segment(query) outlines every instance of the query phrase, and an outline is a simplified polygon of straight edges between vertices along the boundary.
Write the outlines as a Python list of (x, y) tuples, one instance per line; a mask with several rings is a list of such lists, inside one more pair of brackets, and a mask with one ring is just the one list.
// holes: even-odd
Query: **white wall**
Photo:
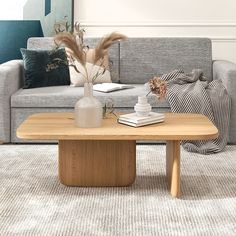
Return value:
[(24, 4), (25, 4), (27, 0), (8, 0), (6, 1), (1, 1), (0, 14), (0, 20), (23, 20), (23, 10)]
[(46, 15), (45, 14), (45, 2), (44, 0), (38, 1), (40, 0), (27, 0), (27, 1), (24, 7), (24, 20), (30, 19), (33, 20), (40, 20), (41, 23), (44, 36), (53, 36), (55, 35), (54, 24), (59, 22), (63, 22), (65, 15), (70, 22), (71, 17), (72, 19), (71, 1), (66, 0), (62, 1), (55, 0), (51, 0), (51, 7), (50, 11), (51, 12)]
[(213, 58), (230, 60), (236, 62), (236, 0), (145, 0), (75, 0), (74, 13), (74, 20), (82, 23), (86, 30), (86, 36), (101, 36), (113, 31), (118, 31), (123, 33), (130, 37), (193, 37), (208, 37), (212, 39), (213, 45)]

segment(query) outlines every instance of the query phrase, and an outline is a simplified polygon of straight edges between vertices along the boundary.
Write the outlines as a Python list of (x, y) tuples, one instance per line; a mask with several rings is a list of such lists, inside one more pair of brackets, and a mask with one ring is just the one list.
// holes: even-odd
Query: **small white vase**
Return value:
[(91, 128), (100, 127), (102, 124), (102, 117), (103, 111), (101, 102), (93, 96), (93, 84), (91, 83), (85, 83), (84, 86), (84, 96), (76, 103), (75, 108), (75, 125), (79, 127), (87, 128)]
[(148, 116), (151, 111), (152, 107), (151, 106), (147, 101), (147, 97), (145, 96), (139, 96), (138, 98), (138, 102), (134, 107), (135, 113), (136, 111), (137, 116)]

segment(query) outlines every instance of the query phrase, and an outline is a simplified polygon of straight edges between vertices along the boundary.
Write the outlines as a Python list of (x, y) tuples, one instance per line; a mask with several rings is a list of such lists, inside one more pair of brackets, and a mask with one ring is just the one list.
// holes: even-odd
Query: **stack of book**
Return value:
[(128, 114), (120, 115), (118, 119), (118, 122), (123, 124), (135, 127), (145, 126), (146, 125), (158, 123), (163, 122), (165, 117), (163, 113), (160, 113), (150, 112), (148, 116), (137, 116), (137, 114), (136, 113), (132, 113)]

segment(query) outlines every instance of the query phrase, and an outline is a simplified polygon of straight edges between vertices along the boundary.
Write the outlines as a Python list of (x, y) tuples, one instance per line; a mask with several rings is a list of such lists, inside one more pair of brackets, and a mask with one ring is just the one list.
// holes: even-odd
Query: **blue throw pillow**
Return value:
[(25, 74), (24, 87), (25, 89), (30, 88), (51, 86), (70, 85), (70, 78), (68, 65), (66, 53), (64, 48), (61, 48), (53, 50), (30, 50), (21, 48), (20, 50), (23, 58), (24, 64)]

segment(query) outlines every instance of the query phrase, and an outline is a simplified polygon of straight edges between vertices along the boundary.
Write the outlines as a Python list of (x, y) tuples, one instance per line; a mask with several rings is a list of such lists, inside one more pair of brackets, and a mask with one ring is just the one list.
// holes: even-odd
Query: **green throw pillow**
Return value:
[(60, 48), (55, 50), (30, 50), (21, 48), (20, 50), (23, 58), (24, 64), (25, 74), (24, 89), (31, 88), (51, 86), (70, 85), (70, 80), (69, 71), (66, 53), (64, 48)]

